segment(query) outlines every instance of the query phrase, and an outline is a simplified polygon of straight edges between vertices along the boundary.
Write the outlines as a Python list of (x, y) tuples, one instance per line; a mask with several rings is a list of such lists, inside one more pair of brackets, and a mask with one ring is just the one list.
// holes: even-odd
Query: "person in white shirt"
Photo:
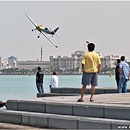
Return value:
[(56, 75), (56, 70), (55, 72), (54, 70), (53, 75), (51, 78), (50, 85), (50, 89), (53, 88), (59, 87), (58, 86), (58, 77)]

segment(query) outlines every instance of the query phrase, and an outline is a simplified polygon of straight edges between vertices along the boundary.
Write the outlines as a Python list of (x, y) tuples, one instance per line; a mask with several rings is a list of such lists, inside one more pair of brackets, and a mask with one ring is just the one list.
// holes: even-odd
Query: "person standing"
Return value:
[(59, 87), (58, 86), (58, 77), (56, 75), (56, 71), (54, 71), (53, 74), (52, 78), (51, 76), (50, 85), (50, 89), (53, 88)]
[(43, 79), (44, 75), (42, 71), (41, 72), (41, 67), (38, 67), (38, 71), (36, 75), (36, 83), (37, 89), (39, 93), (44, 93), (43, 86)]
[(83, 74), (82, 79), (82, 83), (83, 87), (82, 85), (81, 98), (76, 102), (81, 102), (85, 101), (83, 99), (84, 94), (86, 90), (86, 85), (90, 85), (91, 83), (91, 93), (90, 102), (94, 101), (93, 96), (95, 92), (95, 86), (97, 86), (98, 85), (97, 80), (99, 72), (100, 72), (101, 64), (99, 55), (94, 52), (95, 46), (93, 43), (89, 43), (87, 47), (88, 47), (88, 52), (84, 54), (83, 58), (82, 59), (82, 70)]
[(115, 70), (115, 78), (117, 85), (117, 89), (118, 91), (118, 87), (120, 78), (120, 68), (119, 70), (120, 59), (117, 59), (117, 64)]
[(4, 107), (5, 106), (6, 108), (6, 102), (0, 101), (0, 107)]
[(121, 62), (119, 66), (120, 68), (119, 67), (120, 73), (120, 77), (118, 89), (118, 93), (122, 93), (122, 89), (123, 89), (123, 93), (127, 93), (127, 82), (129, 79), (130, 71), (129, 66), (125, 61), (125, 56), (121, 56)]

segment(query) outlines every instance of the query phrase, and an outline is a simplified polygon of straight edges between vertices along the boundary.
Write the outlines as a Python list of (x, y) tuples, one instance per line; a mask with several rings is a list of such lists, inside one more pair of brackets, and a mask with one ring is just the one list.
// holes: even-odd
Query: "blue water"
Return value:
[[(35, 75), (30, 76), (26, 75), (0, 75), (0, 100), (3, 101), (7, 101), (9, 99), (16, 99), (31, 98), (35, 98), (37, 93), (36, 85), (35, 80)], [(59, 87), (82, 87), (81, 84), (81, 80), (82, 76), (80, 75), (58, 75), (59, 79)], [(116, 87), (115, 76), (109, 77), (109, 75), (99, 75), (98, 82), (99, 82), (98, 87)], [(49, 93), (49, 84), (51, 76), (52, 75), (45, 75), (44, 78), (44, 91), (47, 93)], [(130, 82), (128, 82), (128, 86), (130, 86)]]

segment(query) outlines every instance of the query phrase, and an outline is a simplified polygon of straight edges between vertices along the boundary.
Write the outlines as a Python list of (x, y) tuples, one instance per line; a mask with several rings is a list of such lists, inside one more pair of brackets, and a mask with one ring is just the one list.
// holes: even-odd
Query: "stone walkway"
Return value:
[[(117, 104), (130, 105), (130, 93), (123, 93), (119, 94), (118, 93), (114, 94), (104, 94), (94, 95), (94, 102), (90, 102), (92, 103), (95, 104), (93, 103), (108, 104)], [(79, 96), (61, 96), (57, 97), (45, 97), (32, 99), (28, 99), (26, 100), (41, 101), (48, 101), (63, 102), (69, 102), (67, 103), (72, 102), (77, 102), (78, 104), (77, 100), (81, 97)], [(91, 103), (89, 102), (90, 96), (90, 95), (84, 95), (84, 102), (82, 103)], [(27, 99), (22, 99), (25, 100)]]

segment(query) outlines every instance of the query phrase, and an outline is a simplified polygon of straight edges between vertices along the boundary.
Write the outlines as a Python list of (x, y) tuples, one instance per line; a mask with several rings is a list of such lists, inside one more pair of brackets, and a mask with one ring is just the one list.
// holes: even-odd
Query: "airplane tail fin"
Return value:
[(58, 26), (56, 29), (52, 31), (52, 34), (55, 34), (59, 28)]

